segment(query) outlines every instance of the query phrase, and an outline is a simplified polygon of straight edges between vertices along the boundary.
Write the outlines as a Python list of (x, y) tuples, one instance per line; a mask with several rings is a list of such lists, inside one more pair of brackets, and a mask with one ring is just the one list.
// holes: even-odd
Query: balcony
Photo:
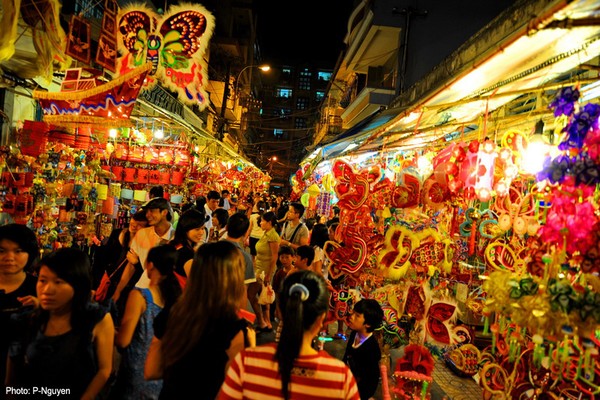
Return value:
[(338, 72), (338, 77), (342, 77), (355, 72), (366, 73), (369, 66), (375, 65), (389, 65), (396, 61), (396, 51), (389, 51), (399, 48), (402, 19), (394, 15), (391, 11), (398, 4), (390, 0), (377, 0), (373, 1), (362, 1), (350, 16), (349, 23), (351, 29), (344, 40), (348, 47)]
[(356, 124), (382, 107), (386, 107), (393, 101), (395, 94), (393, 73), (384, 74), (384, 67), (368, 67), (368, 74), (355, 74), (343, 94), (339, 104), (344, 108), (344, 112), (340, 115), (343, 122), (342, 129), (349, 129)]

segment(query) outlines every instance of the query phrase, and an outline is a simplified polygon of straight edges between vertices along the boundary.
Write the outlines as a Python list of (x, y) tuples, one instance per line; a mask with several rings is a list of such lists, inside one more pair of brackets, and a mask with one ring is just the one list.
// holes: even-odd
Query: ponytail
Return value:
[(311, 328), (319, 316), (327, 312), (329, 300), (329, 294), (325, 280), (321, 276), (310, 270), (296, 272), (290, 275), (284, 280), (280, 295), (280, 300), (283, 311), (283, 325), (280, 340), (276, 349), (275, 358), (278, 362), (282, 383), (282, 393), (284, 399), (289, 400), (289, 386), (291, 379), (291, 372), (294, 366), (294, 362), (298, 358), (304, 338), (304, 332)]

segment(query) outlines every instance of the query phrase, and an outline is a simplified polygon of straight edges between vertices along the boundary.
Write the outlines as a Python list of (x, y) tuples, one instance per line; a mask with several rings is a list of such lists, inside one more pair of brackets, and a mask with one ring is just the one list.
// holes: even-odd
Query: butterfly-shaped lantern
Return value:
[(157, 79), (170, 89), (177, 92), (179, 100), (185, 103), (199, 106), (202, 110), (208, 103), (208, 97), (204, 87), (207, 82), (207, 67), (203, 57), (215, 26), (214, 17), (201, 5), (182, 4), (170, 7), (169, 12), (162, 16), (143, 5), (131, 6), (122, 10), (118, 18), (118, 42), (120, 55), (118, 71), (121, 75), (145, 63), (152, 63), (153, 67), (144, 87), (148, 88), (155, 84)]

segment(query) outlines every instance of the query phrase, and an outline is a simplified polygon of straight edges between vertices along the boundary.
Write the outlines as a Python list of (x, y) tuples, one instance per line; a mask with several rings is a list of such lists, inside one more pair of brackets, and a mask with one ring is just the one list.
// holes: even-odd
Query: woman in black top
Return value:
[(245, 261), (237, 247), (229, 241), (220, 241), (202, 245), (197, 252), (183, 294), (170, 310), (163, 309), (154, 320), (154, 335), (146, 361), (144, 374), (146, 379), (163, 379), (163, 388), (159, 399), (173, 399), (188, 398), (190, 393), (194, 393), (195, 399), (214, 400), (225, 377), (225, 372), (229, 363), (238, 352), (248, 345), (255, 345), (253, 335), (248, 336), (247, 323), (237, 315), (239, 308), (246, 303), (244, 279)]
[(36, 291), (36, 284), (37, 278), (31, 273), (33, 264), (37, 261), (39, 254), (37, 239), (33, 231), (23, 225), (15, 224), (0, 226), (0, 327), (0, 379), (3, 384), (5, 377), (6, 359), (12, 332), (7, 328), (12, 314), (31, 308), (37, 304)]
[(206, 242), (208, 235), (208, 231), (205, 225), (206, 219), (205, 212), (192, 208), (183, 213), (178, 221), (173, 240), (170, 242), (177, 250), (178, 255), (175, 267), (175, 272), (183, 277), (187, 276), (184, 266), (187, 262), (193, 258), (195, 250), (198, 246)]

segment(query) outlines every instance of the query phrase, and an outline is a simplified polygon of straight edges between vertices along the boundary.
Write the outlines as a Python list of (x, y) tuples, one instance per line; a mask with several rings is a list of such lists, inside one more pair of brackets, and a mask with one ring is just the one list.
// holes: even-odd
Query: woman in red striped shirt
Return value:
[(329, 294), (326, 283), (323, 277), (310, 270), (305, 270), (290, 274), (284, 281), (280, 295), (280, 305), (283, 316), (283, 326), (279, 343), (274, 343), (247, 349), (238, 354), (230, 366), (220, 392), (218, 399), (264, 399), (266, 395), (271, 399), (315, 400), (320, 399), (360, 399), (355, 379), (347, 366), (324, 351), (317, 351), (312, 346), (313, 340), (320, 330), (328, 308)]

